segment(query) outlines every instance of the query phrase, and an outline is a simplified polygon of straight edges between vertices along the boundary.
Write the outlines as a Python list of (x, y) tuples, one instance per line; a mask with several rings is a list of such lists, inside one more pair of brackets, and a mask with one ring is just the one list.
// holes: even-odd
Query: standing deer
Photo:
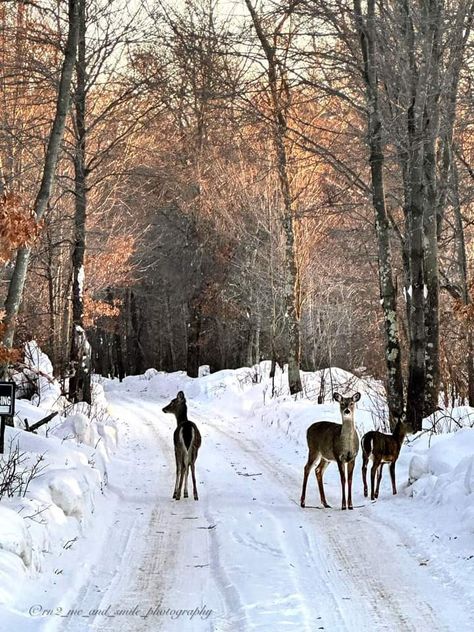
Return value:
[(338, 466), (340, 475), (342, 492), (342, 510), (346, 510), (346, 495), (345, 491), (346, 477), (346, 464), (347, 464), (348, 508), (353, 510), (352, 497), (352, 480), (355, 461), (359, 448), (359, 439), (354, 423), (354, 414), (355, 404), (362, 396), (357, 392), (351, 397), (343, 397), (337, 391), (332, 395), (340, 405), (342, 424), (326, 421), (316, 422), (307, 429), (307, 440), (309, 451), (307, 464), (305, 465), (301, 500), (301, 507), (305, 508), (305, 500), (307, 480), (312, 467), (316, 464), (316, 475), (321, 501), (324, 507), (329, 508), (325, 495), (323, 483), (323, 473), (331, 461), (335, 461)]
[[(367, 476), (367, 466), (369, 459), (372, 459), (371, 478), (371, 500), (378, 498), (384, 463), (390, 463), (390, 471), (393, 495), (397, 494), (395, 475), (395, 467), (400, 451), (403, 442), (408, 430), (407, 425), (401, 421), (398, 421), (391, 435), (383, 433), (379, 431), (369, 431), (363, 437), (361, 442), (363, 455), (362, 474), (364, 489), (364, 496), (368, 497)], [(375, 488), (375, 478), (378, 470), (377, 484)]]
[(201, 436), (196, 424), (187, 418), (187, 409), (186, 400), (183, 392), (179, 391), (176, 397), (166, 406), (162, 409), (164, 413), (173, 413), (177, 421), (177, 426), (173, 435), (176, 463), (176, 480), (173, 498), (179, 500), (181, 496), (181, 492), (184, 480), (184, 498), (188, 497), (187, 483), (188, 479), (189, 468), (191, 468), (194, 500), (198, 500), (198, 495), (195, 474), (195, 463), (201, 443)]

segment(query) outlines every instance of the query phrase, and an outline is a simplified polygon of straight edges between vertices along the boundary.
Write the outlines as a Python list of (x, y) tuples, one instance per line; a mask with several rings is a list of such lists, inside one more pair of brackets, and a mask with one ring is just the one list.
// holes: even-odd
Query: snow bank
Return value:
[[(28, 342), (25, 348), (25, 363), (28, 367), (24, 374), (13, 377), (25, 393), (24, 381), (34, 381), (37, 392), (30, 401), (21, 399), (16, 402), (15, 428), (7, 427), (5, 437), (5, 454), (0, 456), (0, 485), (6, 474), (9, 460), (16, 459), (15, 488), (3, 495), (0, 502), (0, 603), (12, 604), (27, 576), (32, 576), (41, 571), (46, 555), (57, 555), (62, 552), (64, 543), (76, 539), (88, 524), (107, 480), (107, 465), (117, 443), (117, 431), (115, 422), (108, 413), (104, 390), (101, 384), (95, 382), (92, 388), (93, 406), (82, 404), (71, 405), (61, 394), (60, 386), (53, 376), (51, 363), (35, 342)], [(52, 421), (38, 429), (37, 434), (23, 430), (25, 419), (31, 425), (48, 415), (52, 410), (61, 412)]]
[(428, 430), (431, 430), (439, 434), (444, 433), (450, 433), (464, 427), (474, 427), (474, 409), (468, 406), (459, 406), (451, 408), (438, 410), (432, 415), (424, 420), (423, 427)]
[(14, 507), (7, 506), (2, 502), (0, 506), (0, 603), (11, 602), (19, 589), (19, 584), (27, 568), (31, 568), (33, 543), (25, 521), (19, 514)]
[[(225, 412), (240, 416), (258, 415), (265, 424), (274, 425), (288, 434), (290, 425), (295, 429), (321, 419), (340, 421), (339, 405), (332, 400), (332, 393), (337, 390), (344, 394), (352, 394), (357, 391), (362, 393), (356, 418), (359, 431), (364, 432), (375, 428), (384, 430), (388, 429), (388, 411), (384, 397), (384, 389), (380, 383), (372, 379), (360, 378), (349, 372), (336, 368), (312, 372), (301, 372), (303, 395), (291, 396), (288, 386), (287, 370), (277, 367), (274, 379), (270, 378), (271, 361), (263, 361), (257, 365), (208, 373), (204, 366), (199, 378), (190, 378), (182, 371), (167, 373), (149, 369), (141, 376), (128, 376), (123, 381), (123, 385), (132, 393), (144, 393), (165, 399), (173, 399), (179, 390), (183, 390), (188, 401), (198, 400), (211, 403), (217, 408), (225, 408)], [(120, 388), (118, 380), (108, 380), (104, 382), (105, 392)], [(317, 405), (317, 398), (322, 394), (325, 404)]]
[[(61, 543), (80, 534), (93, 512), (104, 482), (104, 471), (96, 466), (96, 455), (92, 448), (85, 446), (74, 446), (53, 436), (43, 437), (15, 428), (6, 428), (5, 443), (6, 447), (5, 454), (0, 459), (0, 475), (9, 459), (18, 454), (20, 459), (16, 474), (18, 481), (17, 490), (11, 497), (4, 495), (0, 503), (0, 603), (9, 603), (13, 601), (26, 574), (30, 575), (40, 571), (45, 554), (58, 554), (61, 550)], [(30, 481), (32, 469), (37, 469), (36, 473)], [(1, 569), (8, 569), (4, 576)]]
[(117, 445), (118, 437), (116, 422), (108, 412), (107, 403), (103, 386), (98, 383), (92, 383), (92, 406), (82, 403), (67, 406), (67, 415), (57, 424), (52, 427), (51, 434), (65, 441), (72, 441), (79, 445), (92, 447), (97, 458), (100, 462), (100, 469), (103, 474), (106, 470), (106, 464)]
[(25, 364), (28, 368), (26, 375), (36, 386), (37, 393), (33, 397), (31, 401), (34, 405), (38, 405), (45, 409), (57, 410), (62, 400), (60, 385), (53, 377), (53, 368), (48, 356), (43, 353), (35, 341), (31, 341), (25, 344)]
[(435, 505), (443, 505), (460, 518), (461, 522), (470, 523), (470, 529), (474, 534), (474, 524), (471, 519), (474, 512), (474, 428), (465, 428), (455, 433), (437, 436), (433, 446), (414, 456), (409, 466), (409, 477), (410, 485), (407, 491), (413, 498)]
[[(284, 433), (293, 441), (306, 443), (306, 429), (313, 422), (321, 420), (341, 421), (339, 404), (333, 401), (332, 395), (334, 391), (339, 391), (343, 394), (352, 394), (358, 391), (363, 395), (357, 405), (356, 424), (360, 434), (375, 428), (385, 429), (387, 425), (388, 413), (384, 399), (383, 387), (373, 379), (363, 379), (339, 368), (335, 368), (313, 372), (301, 372), (303, 395), (292, 396), (289, 391), (287, 373), (278, 367), (273, 382), (270, 376), (271, 362), (261, 362), (258, 366), (228, 371), (220, 371), (202, 378), (191, 388), (185, 384), (181, 384), (185, 393), (214, 403), (219, 402), (229, 412), (237, 415), (256, 418), (265, 425), (273, 427)], [(317, 404), (320, 394), (324, 400), (324, 404)]]

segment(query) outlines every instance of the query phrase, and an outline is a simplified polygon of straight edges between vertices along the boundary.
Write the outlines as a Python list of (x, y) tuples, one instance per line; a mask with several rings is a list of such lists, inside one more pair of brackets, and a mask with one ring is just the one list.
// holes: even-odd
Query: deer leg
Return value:
[(378, 498), (379, 494), (379, 490), (381, 482), (383, 472), (383, 468), (384, 464), (382, 461), (379, 466), (377, 481), (377, 484), (375, 493), (375, 497)]
[(395, 461), (391, 463), (390, 464), (390, 472), (392, 484), (392, 490), (394, 495), (398, 494), (397, 493), (396, 485), (395, 470), (396, 461)]
[(352, 510), (353, 509), (352, 498), (352, 486), (353, 472), (355, 465), (355, 459), (347, 463), (348, 479), (348, 509)]
[(185, 470), (185, 466), (183, 462), (181, 460), (180, 465), (180, 473), (177, 493), (176, 500), (180, 500), (181, 494), (184, 478)]
[(189, 463), (188, 459), (185, 463), (184, 468), (185, 473), (184, 478), (184, 498), (188, 498), (188, 483), (189, 467)]
[(367, 465), (369, 458), (364, 454), (363, 453), (362, 474), (364, 493), (364, 497), (368, 496), (367, 475)]
[(194, 458), (191, 462), (191, 470), (193, 486), (193, 492), (194, 500), (198, 500), (198, 495), (196, 482), (195, 473), (195, 460)]
[(326, 469), (329, 464), (329, 461), (325, 460), (321, 458), (321, 459), (316, 469), (316, 476), (322, 505), (326, 508), (330, 508), (330, 505), (327, 503), (324, 490), (323, 480), (323, 476)]
[(375, 500), (376, 497), (375, 492), (375, 478), (380, 462), (374, 458), (373, 461), (371, 469), (371, 500)]
[(176, 478), (174, 491), (173, 495), (173, 499), (177, 499), (178, 493), (178, 488), (180, 473), (180, 462), (177, 451), (175, 449), (176, 469)]
[(312, 457), (311, 452), (308, 456), (308, 460), (304, 468), (304, 473), (302, 491), (300, 502), (301, 507), (305, 508), (305, 498), (307, 482), (310, 471), (313, 466), (316, 459)]
[(346, 502), (346, 494), (345, 492), (346, 482), (345, 463), (339, 460), (337, 460), (337, 462), (339, 470), (341, 482), (342, 496), (342, 504), (341, 509), (345, 511), (347, 507)]

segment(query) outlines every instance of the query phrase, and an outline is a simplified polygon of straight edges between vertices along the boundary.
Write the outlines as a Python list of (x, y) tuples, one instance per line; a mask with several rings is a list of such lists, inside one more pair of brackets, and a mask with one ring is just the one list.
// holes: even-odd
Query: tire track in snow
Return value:
[[(367, 606), (348, 619), (348, 608), (338, 598), (342, 589), (349, 595), (353, 594), (352, 581), (346, 580), (327, 553), (328, 546), (311, 546), (304, 525), (307, 517), (296, 508), (289, 492), (294, 486), (287, 476), (279, 469), (279, 465), (264, 458), (258, 445), (246, 445), (240, 433), (230, 435), (228, 429), (207, 421), (219, 435), (219, 444), (226, 445), (231, 458), (245, 462), (252, 471), (263, 470), (262, 480), (271, 490), (271, 494), (281, 504), (276, 505), (271, 515), (272, 519), (278, 523), (280, 512), (288, 513), (290, 525), (294, 520), (295, 526), (280, 548), (280, 557), (295, 560), (295, 565), (290, 577), (296, 588), (295, 593), (304, 596), (301, 611), (304, 612), (303, 620), (296, 629), (313, 630), (320, 628), (328, 630), (360, 630), (364, 628), (375, 629), (372, 625), (374, 619), (366, 616)], [(307, 568), (302, 568), (297, 566), (302, 556), (302, 550), (308, 561)], [(210, 418), (209, 414), (205, 414), (205, 418), (194, 414), (198, 423)], [(321, 541), (323, 534), (318, 534)], [(221, 425), (226, 423), (221, 419)], [(278, 481), (278, 487), (273, 480)], [(268, 548), (266, 543), (263, 548)]]
[[(216, 614), (210, 627), (199, 626), (199, 630), (213, 630), (217, 632), (257, 630), (267, 631), (271, 625), (265, 618), (278, 616), (280, 625), (303, 632), (314, 630), (305, 610), (305, 605), (299, 593), (299, 579), (288, 562), (284, 544), (279, 541), (280, 521), (273, 519), (274, 507), (258, 508), (258, 521), (264, 523), (267, 529), (272, 527), (272, 546), (268, 546), (263, 540), (265, 531), (261, 530), (258, 538), (255, 534), (255, 504), (249, 496), (249, 485), (246, 478), (237, 476), (234, 463), (235, 447), (225, 435), (216, 440), (216, 431), (207, 424), (206, 418), (196, 418), (194, 414), (190, 416), (198, 422), (203, 438), (203, 445), (198, 459), (197, 468), (198, 480), (204, 475), (206, 485), (200, 496), (199, 506), (204, 508), (204, 515), (210, 525), (216, 525), (215, 529), (209, 531), (210, 551), (210, 571), (212, 586), (221, 594), (223, 601), (221, 612)], [(251, 542), (256, 557), (251, 562), (263, 565), (266, 572), (263, 582), (255, 578), (255, 567), (246, 567), (249, 556), (246, 550)], [(272, 574), (277, 564), (276, 579), (279, 573), (283, 576), (280, 600), (280, 610), (275, 614), (275, 591), (272, 581)], [(229, 489), (226, 485), (230, 473), (234, 487)], [(207, 472), (206, 464), (212, 463), (212, 472)]]
[[(214, 621), (211, 628), (212, 632), (244, 632), (247, 628), (247, 623), (243, 617), (234, 614), (243, 612), (243, 607), (238, 590), (233, 585), (228, 576), (225, 568), (221, 561), (220, 550), (220, 544), (217, 532), (213, 528), (209, 534), (209, 545), (211, 572), (217, 589), (221, 594), (223, 598), (225, 616), (220, 616), (218, 621)], [(210, 524), (213, 524), (215, 517), (210, 510), (206, 507), (205, 515)]]
[[(139, 615), (113, 614), (119, 611), (132, 611), (137, 604), (144, 615), (147, 607), (157, 606), (157, 596), (165, 593), (163, 567), (172, 566), (175, 550), (172, 540), (173, 535), (168, 528), (169, 520), (163, 500), (158, 491), (171, 489), (171, 482), (161, 464), (170, 457), (171, 449), (155, 431), (153, 420), (136, 413), (126, 400), (126, 404), (114, 402), (115, 414), (120, 418), (123, 431), (119, 454), (114, 460), (109, 482), (109, 490), (115, 498), (115, 518), (109, 525), (102, 550), (97, 559), (92, 561), (87, 580), (77, 592), (65, 595), (66, 611), (70, 608), (84, 612), (83, 616), (73, 616), (69, 618), (50, 618), (42, 623), (44, 632), (55, 632), (124, 631), (158, 630), (162, 622), (161, 618), (144, 619)], [(142, 424), (142, 433), (136, 434), (132, 424)], [(103, 612), (108, 609), (108, 616), (89, 613)], [(153, 486), (153, 479), (158, 482)]]
[[(183, 542), (188, 532), (185, 522), (193, 511), (188, 504), (179, 505), (171, 499), (174, 485), (174, 452), (172, 448), (172, 436), (174, 425), (171, 420), (159, 415), (155, 403), (149, 411), (142, 401), (139, 409), (142, 414), (145, 409), (144, 421), (150, 427), (155, 446), (159, 448), (150, 458), (165, 464), (160, 476), (156, 478), (156, 487), (160, 493), (149, 524), (142, 532), (143, 544), (137, 556), (140, 562), (136, 570), (127, 581), (127, 588), (119, 600), (129, 609), (140, 603), (140, 609), (146, 614), (149, 609), (174, 609), (175, 604), (167, 602), (166, 597), (171, 590), (175, 576), (184, 581), (179, 572), (188, 561), (183, 553)], [(182, 622), (173, 620), (166, 616), (152, 614), (140, 618), (124, 616), (118, 628), (113, 621), (110, 627), (105, 627), (99, 622), (97, 631), (120, 630), (128, 632), (132, 624), (134, 632), (171, 630), (174, 625), (179, 626)], [(122, 402), (125, 406), (128, 415), (136, 402), (135, 397), (126, 397)], [(111, 593), (118, 593), (113, 587)]]
[[(138, 629), (170, 632), (174, 630), (190, 632), (194, 630), (206, 630), (221, 632), (246, 630), (232, 614), (239, 609), (239, 595), (232, 587), (225, 574), (225, 570), (220, 563), (219, 546), (215, 537), (215, 530), (207, 528), (217, 521), (209, 505), (209, 496), (199, 488), (199, 483), (205, 470), (201, 449), (196, 468), (200, 498), (198, 504), (192, 499), (177, 501), (172, 499), (175, 470), (172, 438), (175, 425), (173, 418), (162, 414), (160, 409), (167, 401), (155, 402), (141, 401), (141, 408), (147, 410), (147, 417), (151, 419), (154, 434), (161, 446), (161, 454), (165, 459), (169, 469), (169, 483), (159, 480), (160, 489), (166, 484), (167, 496), (163, 506), (165, 518), (164, 528), (173, 536), (169, 544), (174, 550), (173, 560), (168, 559), (166, 565), (159, 563), (164, 578), (162, 594), (169, 599), (171, 607), (178, 609), (201, 607), (212, 608), (214, 615), (204, 622), (199, 618), (188, 620), (184, 623), (182, 619), (172, 620), (167, 618), (154, 622), (147, 621)], [(207, 597), (211, 594), (214, 598), (213, 604), (209, 604)], [(133, 405), (135, 400), (131, 398), (127, 405)], [(217, 616), (220, 611), (224, 616)], [(152, 555), (153, 548), (149, 548)]]
[[(266, 622), (266, 617), (281, 617), (279, 623), (282, 627), (307, 631), (318, 629), (321, 621), (309, 599), (313, 597), (315, 582), (311, 580), (311, 586), (305, 586), (301, 579), (303, 574), (298, 567), (298, 562), (301, 558), (303, 530), (292, 526), (293, 506), (288, 503), (286, 489), (282, 494), (281, 490), (267, 474), (261, 479), (256, 479), (260, 485), (264, 484), (266, 497), (263, 503), (252, 499), (252, 487), (255, 483), (249, 483), (247, 477), (240, 476), (238, 471), (246, 468), (238, 462), (245, 462), (252, 473), (261, 469), (261, 463), (235, 443), (229, 434), (210, 424), (219, 437), (211, 439), (216, 445), (216, 450), (224, 464), (217, 464), (232, 470), (234, 488), (230, 491), (230, 495), (237, 495), (239, 486), (243, 488), (247, 503), (252, 511), (244, 513), (253, 514), (247, 524), (239, 524), (239, 527), (224, 535), (229, 549), (229, 538), (241, 549), (245, 547), (262, 554), (253, 561), (255, 565), (266, 563), (268, 573), (265, 579), (267, 586), (267, 599), (261, 591), (263, 587), (253, 578), (256, 596), (263, 601), (259, 604), (253, 604), (250, 599), (245, 606), (248, 622), (246, 630), (267, 630), (272, 623)], [(253, 566), (246, 573), (238, 569), (230, 570), (228, 574), (239, 588), (247, 581), (246, 574), (252, 576)], [(278, 577), (278, 571), (284, 574), (279, 595), (277, 586), (272, 590), (272, 585)], [(203, 426), (208, 422), (209, 416), (194, 415), (195, 420)], [(219, 495), (224, 497), (224, 506), (229, 500), (229, 491), (221, 487)], [(319, 584), (319, 593), (327, 597), (327, 590), (321, 577)], [(281, 510), (286, 514), (287, 523), (281, 521), (278, 515)], [(265, 526), (264, 530), (258, 531), (260, 521)], [(311, 572), (311, 564), (308, 563), (305, 573)], [(221, 475), (220, 480), (224, 478), (220, 469), (216, 466)], [(300, 546), (293, 546), (292, 542), (298, 542)], [(255, 490), (256, 496), (261, 496), (260, 492)], [(332, 606), (337, 609), (337, 605), (335, 601)], [(223, 549), (227, 545), (224, 540)], [(267, 538), (272, 544), (268, 545)]]
[[(163, 567), (172, 566), (175, 550), (168, 524), (168, 519), (159, 498), (154, 498), (153, 507), (148, 523), (138, 525), (133, 536), (129, 538), (127, 548), (123, 551), (122, 562), (101, 604), (105, 605), (115, 602), (122, 611), (132, 611), (138, 604), (143, 615), (121, 615), (108, 620), (98, 616), (90, 629), (102, 632), (123, 631), (128, 632), (133, 624), (133, 631), (149, 630), (151, 622), (148, 618), (143, 618), (150, 608), (158, 606), (157, 595), (165, 593)], [(152, 431), (151, 436), (157, 440), (159, 450), (153, 455), (147, 455), (148, 459), (158, 460), (170, 458), (170, 450), (155, 430), (153, 423), (145, 417), (145, 422)], [(161, 490), (170, 487), (162, 480), (158, 484)], [(159, 620), (153, 621), (154, 629), (160, 629)]]

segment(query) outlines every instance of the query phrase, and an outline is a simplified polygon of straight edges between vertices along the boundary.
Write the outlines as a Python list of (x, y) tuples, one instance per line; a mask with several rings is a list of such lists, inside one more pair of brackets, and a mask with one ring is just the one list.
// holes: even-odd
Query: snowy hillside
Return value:
[[(164, 374), (151, 369), (145, 375), (94, 384), (100, 411), (106, 399), (115, 424), (106, 416), (89, 420), (84, 411), (72, 410), (53, 424), (47, 437), (9, 429), (30, 461), (43, 454), (45, 469), (32, 481), (24, 498), (3, 498), (0, 504), (0, 568), (0, 630), (151, 630), (277, 631), (284, 630), (473, 630), (474, 585), (471, 580), (474, 558), (474, 430), (470, 426), (474, 411), (465, 407), (438, 414), (441, 429), (456, 428), (456, 432), (437, 434), (426, 431), (406, 441), (397, 464), (398, 496), (392, 496), (388, 473), (384, 473), (379, 501), (372, 503), (363, 497), (359, 455), (354, 478), (354, 512), (341, 512), (339, 476), (333, 463), (325, 473), (326, 493), (332, 509), (321, 509), (313, 475), (308, 485), (306, 510), (299, 507), (302, 473), (307, 454), (305, 433), (309, 424), (321, 419), (340, 421), (339, 406), (331, 401), (331, 390), (362, 393), (355, 415), (359, 434), (387, 424), (381, 385), (338, 369), (325, 372), (325, 404), (316, 405), (322, 373), (303, 373), (304, 397), (294, 399), (287, 393), (285, 374), (278, 373), (272, 385), (267, 362), (257, 367), (223, 371), (191, 380), (183, 373)], [(172, 500), (175, 462), (171, 443), (175, 420), (161, 410), (180, 390), (185, 391), (190, 419), (198, 424), (204, 441), (196, 465), (200, 500)], [(48, 412), (24, 400), (18, 403), (19, 416), (32, 422)], [(47, 407), (62, 407), (55, 381), (47, 379)]]

